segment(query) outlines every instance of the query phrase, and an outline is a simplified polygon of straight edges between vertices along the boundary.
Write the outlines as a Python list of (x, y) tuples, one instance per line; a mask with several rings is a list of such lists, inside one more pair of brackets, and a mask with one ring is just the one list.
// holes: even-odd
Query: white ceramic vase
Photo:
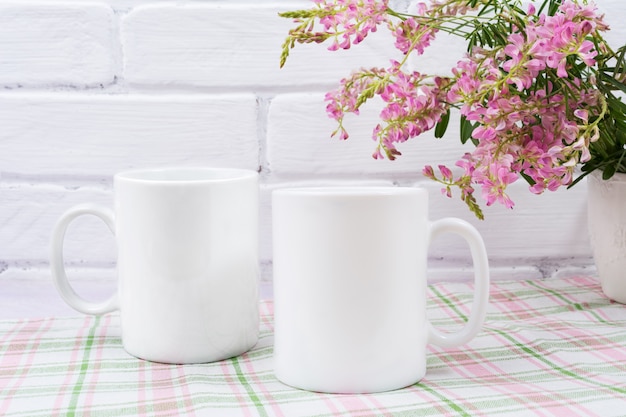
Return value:
[(604, 294), (612, 300), (626, 304), (626, 174), (616, 173), (610, 180), (602, 180), (602, 171), (596, 170), (588, 176), (588, 218), (590, 239), (597, 271)]

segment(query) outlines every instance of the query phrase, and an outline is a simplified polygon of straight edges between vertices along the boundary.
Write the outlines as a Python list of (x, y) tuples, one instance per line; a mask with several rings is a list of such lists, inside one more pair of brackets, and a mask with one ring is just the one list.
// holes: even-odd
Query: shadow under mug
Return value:
[[(397, 187), (326, 187), (276, 190), (273, 194), (273, 248), (275, 337), (274, 364), (276, 377), (287, 385), (313, 391), (337, 393), (363, 393), (385, 391), (406, 387), (422, 379), (426, 372), (426, 347), (429, 342), (444, 347), (458, 346), (471, 340), (480, 329), (485, 318), (489, 289), (489, 273), (487, 255), (482, 238), (474, 227), (460, 219), (448, 218), (430, 222), (428, 218), (428, 193), (425, 189)], [(443, 233), (459, 234), (469, 245), (474, 264), (475, 290), (471, 315), (463, 328), (455, 333), (445, 333), (432, 327), (426, 316), (427, 253), (430, 242)]]
[[(51, 256), (52, 274), (59, 293), (70, 306), (83, 313), (97, 315), (120, 309), (122, 342), (127, 353), (143, 359), (166, 363), (197, 363), (210, 362), (236, 356), (249, 350), (258, 340), (259, 317), (258, 300), (258, 173), (248, 170), (212, 168), (170, 168), (132, 171), (114, 175), (115, 211), (93, 204), (80, 205), (69, 210), (59, 220), (52, 235)], [(63, 244), (67, 228), (73, 220), (82, 215), (94, 215), (103, 220), (115, 236), (118, 250), (117, 257), (118, 291), (111, 298), (99, 304), (86, 301), (76, 294), (69, 283), (64, 269)]]

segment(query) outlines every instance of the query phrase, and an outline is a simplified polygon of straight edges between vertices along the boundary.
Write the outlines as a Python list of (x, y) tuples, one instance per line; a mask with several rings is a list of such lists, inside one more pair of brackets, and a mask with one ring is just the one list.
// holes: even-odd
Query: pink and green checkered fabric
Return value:
[[(273, 318), (271, 301), (261, 302), (262, 323), (259, 343), (253, 350), (240, 357), (212, 364), (177, 366), (150, 363), (133, 358), (122, 350), (118, 316), (9, 320), (0, 322), (0, 416), (172, 416), (358, 416), (626, 416), (626, 306), (610, 302), (603, 296), (595, 278), (577, 278), (492, 283), (488, 317), (482, 333), (467, 345), (456, 349), (429, 348), (427, 377), (414, 386), (386, 393), (363, 395), (337, 395), (313, 393), (290, 388), (276, 380), (272, 366)], [(454, 329), (468, 313), (472, 288), (468, 283), (430, 285), (429, 317), (438, 327)]]

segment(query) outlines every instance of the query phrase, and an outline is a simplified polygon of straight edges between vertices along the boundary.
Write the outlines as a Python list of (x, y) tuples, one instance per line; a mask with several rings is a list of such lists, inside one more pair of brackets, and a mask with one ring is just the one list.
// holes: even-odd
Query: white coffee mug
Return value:
[[(362, 393), (386, 391), (406, 387), (422, 379), (426, 372), (426, 347), (429, 342), (444, 347), (451, 347), (466, 343), (479, 331), (485, 317), (489, 290), (489, 268), (484, 244), (475, 227), (460, 219), (448, 218), (432, 222), (428, 221), (428, 192), (419, 188), (379, 187), (327, 187), (276, 190), (273, 194), (273, 245), (275, 337), (274, 363), (276, 377), (287, 385), (313, 391), (337, 393)], [(427, 253), (430, 241), (444, 233), (460, 234), (469, 244), (474, 264), (475, 290), (471, 316), (462, 329), (455, 333), (445, 333), (432, 327), (426, 316), (426, 287)]]
[[(97, 315), (120, 309), (123, 346), (128, 353), (146, 360), (167, 363), (199, 363), (216, 361), (238, 355), (250, 349), (257, 342), (259, 323), (258, 298), (258, 174), (254, 171), (234, 169), (185, 168), (130, 171), (114, 175), (115, 211), (92, 204), (76, 206), (65, 213), (59, 220), (53, 233), (51, 263), (54, 280), (61, 295), (68, 304), (80, 312)], [(117, 266), (118, 292), (103, 303), (87, 302), (74, 292), (66, 276), (63, 258), (63, 243), (66, 230), (71, 221), (80, 215), (94, 215), (102, 219), (115, 235), (118, 252)]]

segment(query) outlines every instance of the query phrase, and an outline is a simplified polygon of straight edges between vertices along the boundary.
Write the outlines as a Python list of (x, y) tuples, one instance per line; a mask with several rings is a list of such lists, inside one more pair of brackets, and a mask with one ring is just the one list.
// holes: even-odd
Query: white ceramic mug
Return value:
[[(273, 253), (275, 313), (275, 375), (285, 384), (306, 390), (337, 393), (361, 393), (387, 391), (411, 385), (423, 378), (426, 372), (426, 345), (431, 343), (444, 347), (452, 347), (468, 342), (480, 329), (486, 313), (489, 288), (488, 260), (482, 239), (474, 227), (461, 219), (450, 218), (429, 222), (428, 217), (428, 195), (425, 189), (390, 187), (326, 187), (276, 190), (273, 194)], [(463, 237), (470, 246), (475, 272), (475, 291), (471, 315), (462, 329), (455, 333), (445, 333), (433, 328), (426, 317), (426, 273), (429, 242), (442, 233), (455, 233)]]
[[(234, 169), (186, 168), (169, 168), (153, 170), (140, 170), (117, 174), (114, 178), (115, 211), (92, 204), (76, 206), (65, 213), (59, 220), (53, 233), (51, 260), (52, 272), (58, 290), (67, 303), (78, 311), (89, 314), (101, 314), (120, 309), (123, 345), (127, 352), (142, 359), (167, 363), (198, 363), (215, 361), (235, 356), (248, 350), (257, 342), (259, 321), (258, 296), (258, 174), (253, 171)], [(118, 285), (117, 293), (103, 303), (91, 303), (79, 297), (70, 286), (64, 269), (63, 244), (66, 229), (73, 219), (82, 215), (94, 215), (102, 219), (116, 236)]]

